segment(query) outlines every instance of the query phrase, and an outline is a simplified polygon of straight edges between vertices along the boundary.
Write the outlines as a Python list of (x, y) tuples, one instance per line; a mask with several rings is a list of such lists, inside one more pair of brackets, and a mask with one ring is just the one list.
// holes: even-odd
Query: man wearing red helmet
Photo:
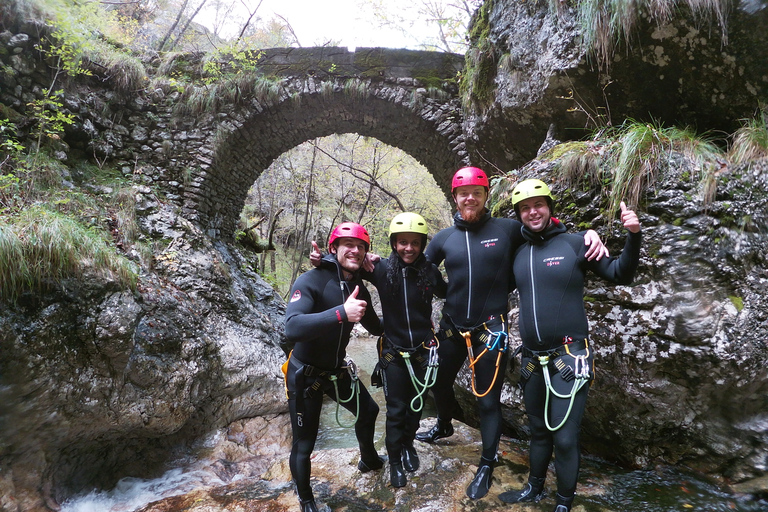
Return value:
[(318, 511), (310, 483), (311, 462), (310, 457), (317, 439), (323, 396), (327, 395), (356, 416), (355, 431), (361, 454), (358, 468), (363, 472), (383, 468), (383, 460), (376, 451), (374, 444), (374, 427), (379, 408), (361, 382), (357, 379), (354, 364), (345, 355), (354, 323), (359, 322), (372, 334), (379, 335), (383, 332), (381, 321), (371, 306), (370, 296), (359, 277), (359, 272), (370, 245), (370, 237), (364, 227), (356, 223), (346, 222), (336, 227), (329, 238), (329, 254), (324, 257), (320, 266), (301, 275), (294, 284), (286, 313), (285, 328), (286, 338), (295, 345), (284, 368), (286, 386), (292, 425), (293, 442), (290, 458), (290, 470), (295, 482), (302, 512), (314, 512)]
[[(508, 296), (514, 288), (512, 265), (515, 252), (525, 241), (521, 233), (522, 224), (517, 220), (492, 217), (485, 205), (488, 198), (489, 184), (486, 174), (477, 167), (465, 167), (456, 172), (452, 181), (452, 194), (457, 207), (453, 226), (438, 232), (426, 250), (426, 258), (438, 266), (443, 261), (448, 279), (448, 286), (441, 324), (441, 335), (445, 337), (439, 347), (440, 365), (437, 382), (433, 388), (438, 416), (433, 429), (416, 435), (417, 440), (430, 443), (453, 434), (452, 418), (461, 413), (452, 387), (457, 374), (468, 357), (472, 376), (472, 390), (477, 398), (482, 444), (482, 453), (477, 473), (465, 492), (472, 499), (482, 498), (489, 490), (502, 427), (500, 396), (509, 355), (506, 351)], [(602, 257), (604, 247), (593, 230), (584, 238), (589, 248), (587, 258)]]

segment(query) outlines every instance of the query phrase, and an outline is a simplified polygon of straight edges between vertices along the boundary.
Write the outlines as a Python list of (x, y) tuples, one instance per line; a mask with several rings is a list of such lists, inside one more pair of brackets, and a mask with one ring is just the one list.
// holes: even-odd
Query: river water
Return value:
[[(619, 511), (630, 512), (768, 512), (768, 502), (749, 500), (729, 494), (702, 476), (687, 472), (681, 468), (661, 467), (650, 470), (627, 470), (596, 458), (584, 456), (579, 482), (588, 492), (580, 493), (579, 502), (587, 512)], [(160, 478), (152, 480), (129, 478), (122, 479), (114, 490), (98, 491), (70, 500), (63, 505), (61, 512), (132, 512), (157, 499), (187, 493), (197, 487), (220, 484), (209, 472), (195, 468), (178, 468), (167, 472)], [(353, 429), (338, 426), (335, 403), (329, 400), (324, 406), (320, 434), (315, 449), (348, 448), (357, 446)], [(362, 382), (368, 383), (376, 359), (375, 340), (364, 336), (350, 342), (349, 352), (359, 367)], [(385, 403), (382, 388), (368, 388), (381, 409), (377, 425), (377, 445), (383, 445), (385, 414)], [(525, 453), (528, 447), (524, 442), (503, 438), (500, 449)], [(353, 416), (342, 408), (338, 413), (342, 424), (351, 424)], [(427, 400), (422, 417), (435, 415), (431, 400)], [(540, 507), (531, 510), (546, 510)]]

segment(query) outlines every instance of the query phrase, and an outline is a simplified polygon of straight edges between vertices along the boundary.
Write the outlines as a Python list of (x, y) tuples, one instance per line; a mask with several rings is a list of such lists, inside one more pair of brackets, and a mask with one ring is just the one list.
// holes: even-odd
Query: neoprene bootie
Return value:
[(485, 496), (490, 489), (493, 471), (493, 461), (489, 461), (481, 457), (481, 462), (474, 478), (467, 488), (466, 493), (467, 496), (472, 499), (479, 499)]
[(429, 431), (416, 434), (415, 438), (421, 442), (432, 443), (440, 439), (452, 436), (454, 433), (454, 429), (450, 421), (444, 422), (438, 419), (436, 423)]
[(402, 463), (396, 462), (398, 463), (390, 463), (390, 481), (392, 486), (396, 488), (404, 487), (407, 482), (407, 477), (404, 469)]
[(315, 500), (312, 498), (305, 500), (300, 500), (301, 512), (318, 512), (318, 509), (316, 505)]
[(413, 472), (419, 469), (420, 465), (420, 460), (415, 448), (412, 444), (409, 446), (404, 446), (402, 450), (402, 465), (405, 470), (409, 472)]
[(557, 493), (555, 497), (555, 501), (556, 505), (553, 512), (570, 512), (572, 504), (574, 500), (575, 495), (568, 497), (564, 497)]
[(365, 473), (373, 470), (377, 470), (382, 468), (386, 459), (382, 457), (377, 455), (377, 459), (368, 460), (364, 461), (362, 456), (358, 464), (358, 469), (363, 473)]
[(507, 491), (499, 495), (499, 499), (503, 502), (509, 504), (523, 502), (537, 502), (541, 500), (543, 496), (545, 479), (529, 476), (528, 482), (522, 490), (511, 491)]

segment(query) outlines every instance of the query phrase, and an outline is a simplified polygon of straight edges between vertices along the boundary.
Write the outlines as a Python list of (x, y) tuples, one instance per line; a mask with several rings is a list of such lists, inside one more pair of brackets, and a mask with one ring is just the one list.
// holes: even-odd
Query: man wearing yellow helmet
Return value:
[(554, 450), (557, 479), (556, 505), (553, 512), (570, 512), (576, 488), (580, 463), (579, 432), (588, 394), (589, 384), (593, 377), (593, 354), (588, 338), (588, 326), (583, 297), (584, 279), (588, 270), (609, 281), (621, 284), (630, 284), (638, 267), (641, 241), (640, 224), (636, 214), (621, 203), (621, 221), (629, 232), (621, 257), (590, 261), (585, 256), (586, 250), (581, 236), (566, 233), (565, 226), (552, 216), (554, 202), (549, 186), (537, 179), (528, 179), (519, 183), (512, 192), (512, 202), (516, 213), (523, 225), (522, 234), (526, 241), (516, 252), (513, 267), (514, 275), (519, 295), (519, 328), (522, 341), (521, 387), (531, 432), (529, 460), (531, 466), (527, 485), (521, 490), (504, 492), (498, 497), (505, 503), (536, 502), (542, 498), (547, 468)]

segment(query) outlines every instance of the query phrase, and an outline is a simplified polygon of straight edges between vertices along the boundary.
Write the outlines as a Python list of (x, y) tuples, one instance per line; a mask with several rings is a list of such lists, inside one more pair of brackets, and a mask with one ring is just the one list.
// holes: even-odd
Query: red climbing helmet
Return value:
[(343, 237), (348, 237), (360, 239), (365, 243), (366, 251), (369, 250), (370, 242), (370, 237), (368, 232), (362, 225), (352, 222), (344, 222), (335, 227), (330, 236), (328, 244), (329, 250), (336, 239)]
[(486, 174), (482, 169), (475, 167), (465, 167), (458, 170), (454, 175), (452, 181), (452, 194), (458, 186), (476, 185), (489, 188), (489, 182)]

